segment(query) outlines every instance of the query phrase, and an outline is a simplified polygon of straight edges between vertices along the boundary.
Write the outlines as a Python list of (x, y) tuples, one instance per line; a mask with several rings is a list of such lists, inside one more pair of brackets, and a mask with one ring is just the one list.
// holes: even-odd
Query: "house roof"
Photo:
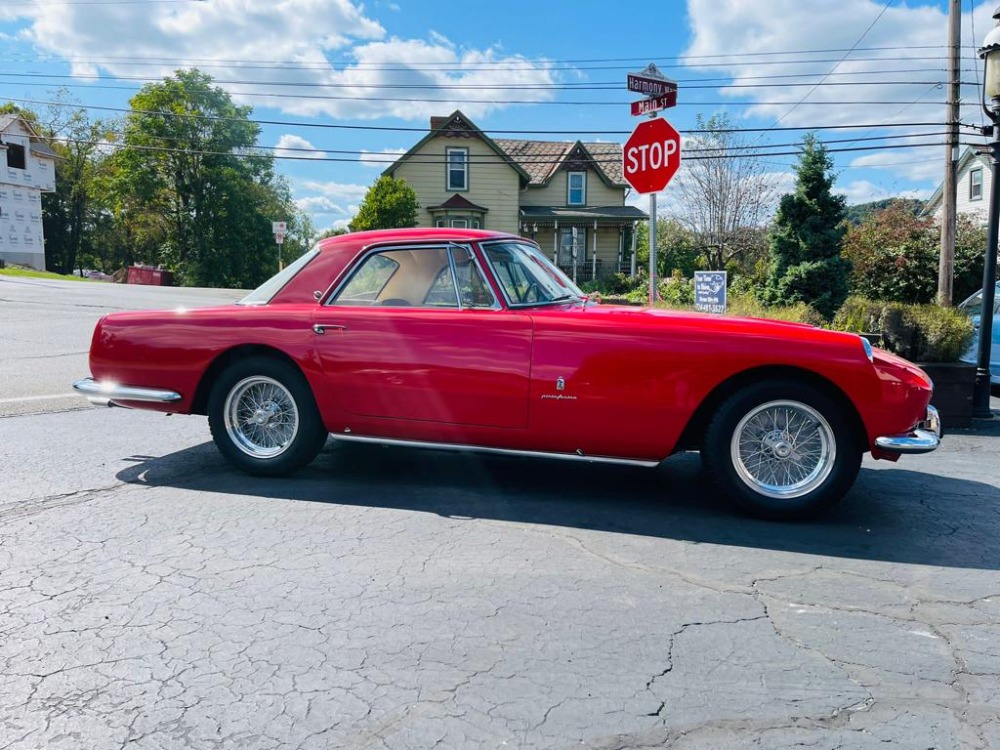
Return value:
[(487, 213), (489, 209), (473, 203), (461, 195), (456, 193), (439, 205), (435, 206), (431, 206), (427, 208), (428, 211), (441, 210), (469, 210)]
[[(956, 165), (956, 179), (966, 169), (973, 160), (978, 160), (984, 168), (989, 169), (990, 165), (989, 157), (985, 154), (981, 154), (971, 147), (966, 147)], [(925, 203), (921, 213), (922, 216), (927, 216), (934, 215), (941, 203), (943, 190), (943, 183), (941, 183), (930, 197)]]
[(627, 186), (623, 178), (622, 170), (621, 145), (616, 143), (594, 142), (563, 142), (503, 139), (499, 139), (495, 142), (531, 176), (530, 186), (542, 186), (548, 183), (558, 170), (572, 157), (577, 156), (578, 149), (582, 149), (583, 159), (591, 163), (604, 181), (611, 186)]
[(431, 128), (427, 135), (386, 169), (383, 173), (391, 176), (401, 163), (406, 160), (433, 138), (448, 130), (472, 137), (479, 137), (520, 174), (527, 186), (544, 186), (568, 160), (578, 160), (594, 167), (601, 179), (610, 186), (627, 188), (622, 169), (622, 146), (616, 143), (569, 141), (543, 141), (512, 139), (490, 139), (459, 110), (446, 117), (432, 117), (430, 121)]
[(547, 221), (559, 219), (615, 219), (623, 221), (646, 220), (650, 217), (638, 207), (626, 205), (622, 206), (591, 207), (534, 206), (521, 206), (520, 211), (521, 217), (526, 220), (538, 220)]
[(20, 121), (21, 125), (33, 140), (39, 137), (27, 120), (21, 116), (16, 114), (4, 114), (0, 116), (0, 133), (4, 132), (15, 122)]
[(382, 172), (391, 177), (400, 164), (408, 159), (428, 142), (448, 130), (466, 137), (478, 137), (500, 157), (514, 168), (525, 181), (530, 181), (530, 176), (515, 162), (491, 139), (460, 111), (456, 111), (446, 118), (435, 117), (431, 119), (431, 129), (424, 137)]

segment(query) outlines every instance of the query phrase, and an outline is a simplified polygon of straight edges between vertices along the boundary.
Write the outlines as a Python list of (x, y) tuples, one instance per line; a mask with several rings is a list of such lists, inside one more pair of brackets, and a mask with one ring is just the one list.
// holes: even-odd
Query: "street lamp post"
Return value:
[(983, 130), (993, 138), (988, 147), (991, 164), (991, 177), (987, 240), (984, 259), (983, 288), (980, 317), (977, 367), (973, 397), (973, 416), (979, 418), (991, 418), (990, 399), (990, 365), (997, 264), (998, 240), (998, 225), (1000, 221), (1000, 6), (992, 16), (998, 23), (986, 36), (978, 53), (984, 62), (983, 109), (994, 125)]

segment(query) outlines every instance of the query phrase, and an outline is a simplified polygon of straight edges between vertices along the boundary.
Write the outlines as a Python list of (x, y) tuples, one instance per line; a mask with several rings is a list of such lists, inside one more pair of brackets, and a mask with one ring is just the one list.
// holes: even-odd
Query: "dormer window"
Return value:
[(567, 191), (567, 205), (572, 206), (582, 206), (586, 204), (586, 172), (568, 172)]
[(446, 188), (450, 191), (464, 191), (468, 190), (468, 149), (464, 148), (446, 148)]

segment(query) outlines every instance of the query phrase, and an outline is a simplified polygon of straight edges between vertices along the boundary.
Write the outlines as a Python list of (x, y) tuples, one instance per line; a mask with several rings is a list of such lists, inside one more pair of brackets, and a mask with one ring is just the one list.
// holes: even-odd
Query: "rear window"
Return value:
[(273, 297), (307, 265), (320, 253), (318, 247), (314, 247), (249, 294), (236, 303), (242, 305), (264, 305), (269, 303)]

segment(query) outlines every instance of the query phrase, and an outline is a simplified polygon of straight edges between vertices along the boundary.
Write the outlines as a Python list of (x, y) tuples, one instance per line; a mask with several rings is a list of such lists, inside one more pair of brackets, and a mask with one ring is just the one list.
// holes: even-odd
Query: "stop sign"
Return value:
[(680, 135), (669, 122), (661, 118), (641, 122), (635, 129), (623, 147), (623, 158), (624, 178), (638, 193), (643, 194), (660, 191), (667, 185), (679, 167), (681, 154)]

